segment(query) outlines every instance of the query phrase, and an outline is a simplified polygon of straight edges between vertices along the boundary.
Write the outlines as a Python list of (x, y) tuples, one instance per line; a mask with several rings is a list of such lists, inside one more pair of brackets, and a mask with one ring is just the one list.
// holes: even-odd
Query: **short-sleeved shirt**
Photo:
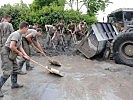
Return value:
[(20, 31), (16, 31), (14, 32), (11, 34), (10, 34), (5, 43), (6, 48), (7, 47), (11, 47), (10, 46), (11, 41), (16, 41), (16, 48), (18, 48), (21, 44), (22, 37), (22, 33), (18, 32)]
[(52, 29), (54, 28), (52, 26), (49, 31), (49, 35), (52, 36), (53, 36), (56, 31), (57, 30)]
[(35, 38), (36, 40), (37, 35), (37, 31), (34, 29), (28, 29), (28, 32), (27, 30), (26, 35), (31, 34), (33, 38)]
[(73, 33), (75, 29), (75, 24), (71, 25), (70, 23), (68, 26), (68, 29), (72, 30)]
[(14, 30), (12, 24), (8, 22), (2, 22), (0, 26), (1, 32), (3, 36), (9, 36), (9, 34), (11, 34)]

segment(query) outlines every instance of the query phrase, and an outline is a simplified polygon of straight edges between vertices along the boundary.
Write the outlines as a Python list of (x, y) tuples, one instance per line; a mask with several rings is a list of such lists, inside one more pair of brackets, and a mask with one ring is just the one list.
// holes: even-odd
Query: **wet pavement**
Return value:
[[(35, 61), (40, 62), (42, 65), (51, 67), (57, 69), (66, 74), (65, 75), (64, 77), (59, 77), (49, 73), (44, 69), (43, 70), (37, 65), (32, 63), (35, 67), (33, 71), (28, 71), (26, 75), (19, 75), (19, 83), (24, 84), (24, 87), (20, 89), (11, 89), (10, 86), (11, 86), (10, 79), (6, 82), (2, 89), (3, 89), (5, 95), (4, 98), (0, 98), (0, 100), (133, 100), (133, 94), (132, 96), (133, 90), (133, 68), (124, 65), (120, 65), (116, 64), (112, 61), (106, 61), (90, 60), (78, 55), (74, 56), (68, 56), (63, 55), (59, 56), (55, 56), (51, 58), (57, 61), (59, 61), (62, 65), (61, 67), (57, 67), (49, 64), (49, 62), (42, 56), (36, 56), (32, 57)], [(23, 71), (25, 71), (25, 67), (24, 66)]]

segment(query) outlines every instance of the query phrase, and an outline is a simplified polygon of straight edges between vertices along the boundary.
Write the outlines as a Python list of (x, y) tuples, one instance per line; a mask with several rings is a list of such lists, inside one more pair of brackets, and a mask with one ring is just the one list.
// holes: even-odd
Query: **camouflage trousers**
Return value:
[(9, 56), (11, 50), (9, 49), (11, 48), (6, 47), (2, 47), (2, 49), (0, 53), (1, 55), (1, 60), (2, 62), (1, 67), (3, 72), (3, 76), (9, 76), (14, 73), (17, 73), (19, 68), (16, 61), (16, 58), (13, 60), (10, 59)]
[(80, 31), (76, 31), (76, 37), (77, 41), (83, 40), (82, 39), (84, 35), (84, 32), (79, 30)]
[(46, 39), (46, 47), (51, 48), (52, 46), (51, 39), (51, 37), (48, 32)]
[(22, 46), (27, 55), (30, 55), (30, 48), (28, 40), (26, 38), (22, 38)]
[(71, 46), (72, 40), (72, 35), (69, 31), (66, 35), (65, 33), (65, 39), (64, 37), (65, 42), (65, 46), (69, 46), (67, 47)]
[[(27, 39), (23, 37), (22, 40), (22, 46), (27, 55), (30, 56), (30, 48), (29, 43)], [(26, 67), (30, 67), (30, 61), (22, 57), (19, 62), (19, 69), (22, 69), (24, 63), (26, 62)]]
[(60, 34), (58, 34), (54, 40), (54, 42), (55, 46), (59, 45), (60, 46), (65, 46), (65, 39), (64, 35)]

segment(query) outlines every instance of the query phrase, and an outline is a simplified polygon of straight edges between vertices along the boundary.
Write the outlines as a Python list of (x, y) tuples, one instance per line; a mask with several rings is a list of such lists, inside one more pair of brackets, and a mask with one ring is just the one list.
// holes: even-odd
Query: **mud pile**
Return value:
[(48, 54), (50, 56), (54, 56), (67, 55), (68, 56), (73, 55), (77, 55), (78, 54), (76, 50), (76, 48), (72, 47), (67, 48), (69, 47), (60, 47), (62, 46), (58, 47), (57, 49), (48, 48), (44, 48), (44, 49), (47, 55)]
[[(56, 47), (58, 48), (55, 49), (50, 47), (46, 45), (46, 39), (44, 35), (43, 37), (41, 37), (38, 39), (40, 44), (42, 45), (43, 49), (48, 56), (54, 56), (67, 55), (67, 56), (74, 55), (78, 55), (79, 53), (75, 47), (74, 43), (73, 45), (72, 43), (71, 46), (67, 47), (69, 46), (65, 47), (67, 46), (62, 46), (60, 45)], [(31, 47), (31, 55), (34, 56), (40, 56), (41, 54), (37, 51), (35, 51), (37, 50)]]

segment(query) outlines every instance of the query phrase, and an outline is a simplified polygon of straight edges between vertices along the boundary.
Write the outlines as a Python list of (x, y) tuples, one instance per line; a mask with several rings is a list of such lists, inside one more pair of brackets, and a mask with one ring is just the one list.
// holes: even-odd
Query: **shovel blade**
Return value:
[(53, 74), (57, 75), (61, 77), (65, 76), (64, 75), (64, 73), (62, 73), (58, 70), (53, 68), (50, 68), (50, 73)]
[(59, 62), (50, 60), (48, 61), (53, 65), (57, 66), (61, 66), (61, 64)]

